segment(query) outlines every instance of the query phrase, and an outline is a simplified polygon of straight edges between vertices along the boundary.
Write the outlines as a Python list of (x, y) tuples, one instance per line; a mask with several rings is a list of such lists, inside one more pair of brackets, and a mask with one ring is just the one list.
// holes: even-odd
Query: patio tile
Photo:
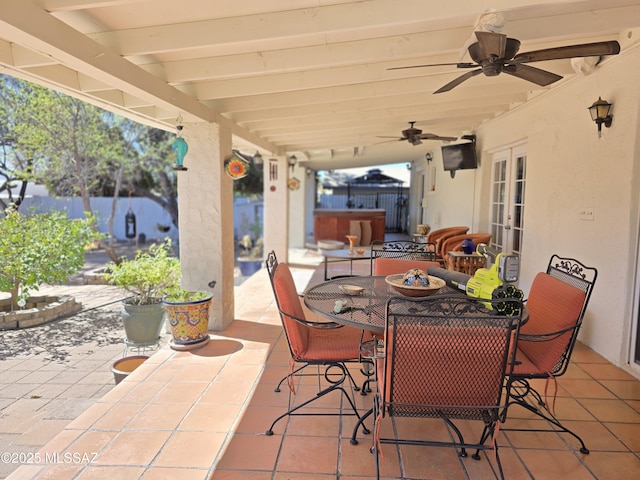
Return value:
[[(273, 471), (276, 463), (282, 440), (282, 436), (277, 434), (272, 436), (258, 435), (252, 432), (247, 434), (237, 433), (232, 436), (217, 460), (216, 469), (227, 470)], [(316, 472), (315, 468), (308, 472)], [(247, 452), (251, 452), (250, 456)]]
[(184, 403), (193, 404), (196, 400), (204, 391), (208, 384), (205, 382), (171, 382), (164, 386), (153, 399), (153, 403)]
[(174, 430), (183, 419), (191, 407), (191, 405), (184, 403), (177, 403), (173, 404), (149, 404), (136, 411), (135, 415), (126, 423), (125, 430)]
[(145, 467), (110, 466), (95, 466), (90, 469), (84, 471), (76, 478), (79, 480), (103, 480), (126, 479), (139, 479), (145, 470)]
[[(519, 454), (535, 479), (554, 479), (556, 478), (566, 480), (585, 480), (594, 478), (586, 467), (582, 463), (575, 454), (569, 451), (563, 450), (529, 449), (519, 450)], [(584, 457), (589, 457), (589, 454)]]
[(98, 420), (93, 424), (92, 428), (98, 430), (121, 430), (133, 417), (139, 413), (143, 406), (139, 404), (134, 404), (120, 403), (115, 405), (110, 409)]
[(634, 379), (635, 380), (600, 380), (600, 383), (619, 398), (629, 400), (640, 400), (640, 382)]
[(186, 416), (182, 420), (177, 428), (181, 431), (192, 430), (192, 431), (203, 430), (224, 433), (232, 431), (232, 427), (237, 421), (242, 408), (238, 405), (215, 405), (203, 403), (193, 406)]
[(583, 398), (612, 399), (616, 397), (608, 390), (599, 384), (589, 380), (583, 379), (562, 379), (561, 382), (562, 387), (572, 396), (576, 398)]
[(153, 466), (189, 467), (202, 468), (210, 468), (216, 456), (226, 437), (226, 433), (188, 431), (190, 432), (177, 432), (172, 435), (153, 462)]
[(108, 444), (95, 461), (99, 465), (149, 465), (156, 456), (169, 437), (171, 433), (155, 431), (151, 432), (141, 432), (126, 431), (118, 433), (112, 441)]
[[(283, 441), (277, 465), (278, 470), (292, 472), (311, 472), (331, 474), (337, 474), (338, 443), (338, 438), (322, 437), (310, 437), (287, 435)], [(317, 455), (311, 455), (310, 452), (317, 452)]]
[(64, 428), (68, 421), (66, 420), (42, 419), (44, 420), (38, 422), (22, 433), (19, 438), (15, 439), (14, 445), (28, 445), (39, 446), (45, 444), (52, 439)]
[(594, 378), (600, 380), (634, 380), (634, 378), (623, 370), (611, 364), (605, 363), (594, 364), (584, 363), (580, 367)]
[(637, 478), (640, 471), (640, 460), (637, 456), (630, 453), (613, 453), (595, 452), (583, 458), (584, 463), (592, 470), (599, 480), (633, 480)]
[[(272, 480), (272, 472), (260, 472), (245, 470), (230, 470), (216, 469), (213, 474), (208, 480)], [(286, 476), (282, 477), (282, 480), (287, 479), (292, 480), (296, 478), (287, 473)], [(277, 474), (275, 478), (278, 478)], [(310, 477), (308, 480), (312, 480)]]
[(183, 468), (162, 467), (150, 467), (141, 478), (141, 480), (208, 480), (208, 469)]
[(38, 480), (52, 480), (67, 479), (74, 478), (74, 476), (78, 474), (83, 467), (82, 465), (51, 465), (44, 468), (35, 476), (32, 478), (38, 478)]
[(612, 432), (627, 448), (636, 453), (640, 453), (640, 426), (636, 423), (605, 423), (604, 426)]
[(117, 435), (117, 432), (93, 431), (84, 432), (74, 431), (82, 434), (74, 439), (73, 443), (68, 446), (60, 448), (55, 448), (56, 444), (47, 445), (49, 446), (51, 452), (64, 450), (64, 453), (77, 454), (88, 454), (92, 455), (96, 453), (100, 453), (105, 446)]
[(581, 399), (580, 403), (601, 422), (623, 422), (640, 424), (640, 413), (630, 407), (624, 402), (620, 400)]
[(204, 393), (200, 399), (200, 403), (215, 403), (237, 405), (241, 405), (245, 403), (254, 385), (247, 383), (234, 384), (230, 383), (220, 383), (214, 381)]

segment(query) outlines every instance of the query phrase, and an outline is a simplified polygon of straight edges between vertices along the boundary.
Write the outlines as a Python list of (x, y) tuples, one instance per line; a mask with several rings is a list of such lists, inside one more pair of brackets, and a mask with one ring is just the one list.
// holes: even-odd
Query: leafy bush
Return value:
[(206, 299), (210, 297), (211, 293), (204, 291), (189, 291), (181, 288), (177, 288), (168, 292), (166, 296), (164, 297), (164, 301), (171, 303), (179, 303), (194, 302)]
[(69, 219), (65, 213), (53, 211), (48, 213), (24, 215), (9, 207), (0, 220), (0, 290), (11, 292), (14, 305), (23, 306), (32, 291), (37, 291), (40, 285), (47, 283), (53, 284), (66, 282), (71, 274), (77, 273), (83, 266), (85, 258), (85, 247), (95, 240), (95, 231), (91, 229), (95, 220), (91, 217), (84, 219)]
[(132, 260), (123, 260), (118, 264), (112, 263), (108, 266), (110, 273), (106, 275), (109, 283), (116, 285), (134, 294), (133, 304), (144, 305), (158, 303), (167, 292), (178, 288), (180, 280), (180, 263), (178, 258), (172, 256), (172, 247), (171, 240), (167, 238), (163, 243), (150, 245), (148, 252), (138, 251)]

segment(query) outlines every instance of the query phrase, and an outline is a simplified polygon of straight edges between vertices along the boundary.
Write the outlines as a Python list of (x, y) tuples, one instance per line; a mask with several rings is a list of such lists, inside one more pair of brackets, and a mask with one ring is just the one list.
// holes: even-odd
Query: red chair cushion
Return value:
[(375, 258), (374, 265), (374, 275), (379, 276), (386, 276), (396, 274), (403, 274), (412, 269), (418, 268), (426, 272), (428, 271), (428, 267), (432, 266), (439, 267), (439, 262), (420, 260), (416, 260), (396, 258), (386, 257)]
[(273, 276), (273, 282), (274, 290), (281, 313), (281, 317), (292, 352), (295, 357), (304, 357), (309, 346), (309, 328), (305, 325), (290, 317), (293, 317), (305, 320), (306, 318), (291, 272), (287, 264), (279, 263)]
[(554, 367), (567, 347), (573, 331), (569, 331), (556, 338), (540, 342), (526, 340), (526, 335), (538, 335), (558, 331), (577, 324), (585, 301), (585, 292), (545, 273), (540, 272), (534, 279), (526, 305), (529, 311), (529, 318), (526, 324), (521, 327), (517, 358), (520, 363), (515, 366), (514, 374), (538, 374), (551, 373)]
[(325, 330), (321, 329), (309, 328), (309, 346), (303, 358), (304, 361), (339, 362), (358, 359), (360, 352), (360, 344), (361, 340), (368, 340), (372, 336), (365, 334), (363, 339), (363, 331), (352, 327), (344, 327), (342, 328)]
[(304, 310), (296, 289), (291, 272), (287, 264), (282, 263), (277, 266), (273, 276), (274, 289), (281, 311), (281, 317), (294, 359), (298, 361), (314, 361), (325, 362), (355, 360), (359, 358), (359, 347), (361, 340), (371, 340), (371, 333), (365, 333), (363, 339), (363, 330), (351, 327), (346, 327), (334, 329), (318, 329), (310, 327), (291, 317), (306, 320)]

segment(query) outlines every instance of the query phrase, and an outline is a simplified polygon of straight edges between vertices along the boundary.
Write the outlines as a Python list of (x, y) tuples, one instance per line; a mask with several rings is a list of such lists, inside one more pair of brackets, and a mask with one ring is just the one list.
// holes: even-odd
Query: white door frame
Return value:
[[(491, 154), (492, 162), (491, 173), (490, 220), (490, 231), (492, 235), (490, 245), (500, 251), (507, 251), (521, 255), (522, 241), (522, 236), (524, 232), (524, 213), (526, 181), (526, 165), (527, 143), (519, 143), (494, 150)], [(523, 158), (522, 170), (518, 170), (518, 161)]]

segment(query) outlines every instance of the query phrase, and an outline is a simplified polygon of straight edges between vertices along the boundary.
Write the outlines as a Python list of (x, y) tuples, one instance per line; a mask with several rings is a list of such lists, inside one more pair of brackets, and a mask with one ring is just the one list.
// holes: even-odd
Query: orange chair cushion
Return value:
[(375, 258), (374, 265), (374, 275), (379, 276), (384, 276), (405, 273), (411, 269), (418, 268), (426, 272), (428, 271), (428, 267), (432, 266), (439, 267), (439, 262), (420, 260), (401, 259), (386, 257)]
[(295, 283), (288, 265), (284, 263), (277, 264), (273, 277), (273, 282), (274, 290), (281, 313), (281, 317), (292, 352), (295, 357), (301, 357), (305, 355), (309, 345), (309, 328), (305, 325), (295, 320), (291, 317), (299, 318), (305, 320), (305, 314), (296, 289)]
[(573, 332), (569, 331), (556, 338), (538, 342), (525, 340), (527, 335), (538, 335), (558, 331), (573, 326), (578, 322), (585, 300), (585, 292), (543, 272), (537, 274), (532, 285), (526, 305), (529, 311), (529, 318), (526, 324), (521, 327), (516, 358), (520, 363), (515, 366), (514, 374), (542, 374), (552, 372), (554, 367), (567, 347)]
[(296, 289), (291, 272), (287, 264), (279, 263), (273, 276), (274, 289), (281, 312), (281, 317), (293, 357), (296, 361), (316, 361), (325, 362), (355, 360), (359, 358), (359, 347), (361, 340), (371, 340), (371, 334), (356, 328), (348, 327), (333, 329), (320, 329), (312, 328), (291, 317), (306, 320), (305, 313)]
[(300, 360), (306, 361), (337, 362), (353, 360), (359, 359), (361, 340), (365, 341), (371, 339), (371, 335), (361, 330), (353, 327), (344, 327), (342, 328), (326, 330), (322, 329), (309, 328), (309, 345), (307, 350), (304, 355)]

